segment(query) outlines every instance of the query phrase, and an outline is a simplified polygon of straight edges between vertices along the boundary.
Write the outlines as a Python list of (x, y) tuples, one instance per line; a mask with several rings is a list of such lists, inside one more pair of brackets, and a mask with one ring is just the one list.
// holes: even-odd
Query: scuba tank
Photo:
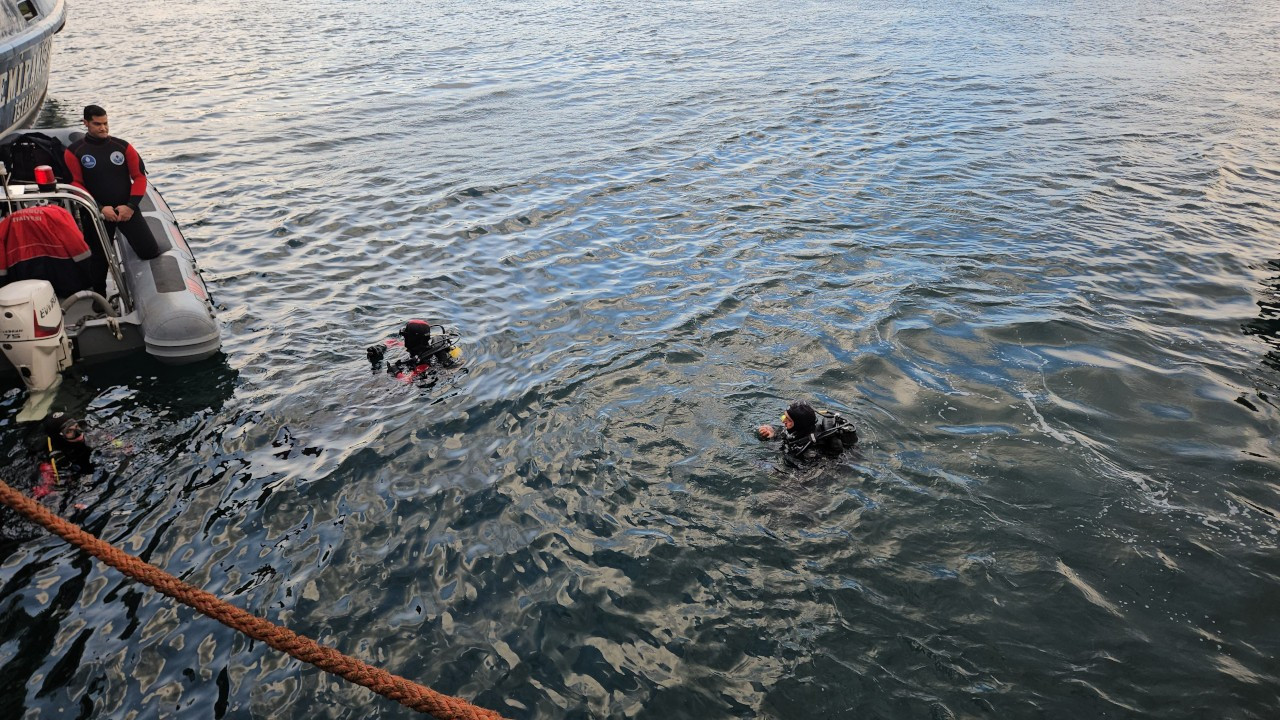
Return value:
[(424, 342), (411, 348), (406, 345), (406, 349), (416, 361), (423, 363), (430, 361), (448, 364), (454, 363), (461, 358), (461, 350), (456, 346), (457, 336), (444, 333), (442, 328), (442, 334), (432, 336)]
[[(443, 325), (433, 324), (420, 320), (410, 320), (401, 332), (406, 350), (416, 362), (425, 363), (433, 360), (440, 363), (447, 363), (460, 359), (461, 351), (456, 347), (457, 335), (449, 332)], [(438, 334), (432, 332), (432, 328), (440, 328)]]
[(835, 434), (846, 445), (856, 444), (858, 440), (858, 434), (854, 425), (842, 416), (832, 411), (826, 410), (816, 410), (818, 420), (815, 434), (819, 440)]
[(786, 444), (788, 453), (799, 456), (812, 448), (822, 449), (824, 445), (834, 450), (840, 451), (858, 442), (858, 436), (855, 426), (841, 415), (830, 410), (815, 409), (816, 421), (813, 431), (807, 435), (789, 438)]

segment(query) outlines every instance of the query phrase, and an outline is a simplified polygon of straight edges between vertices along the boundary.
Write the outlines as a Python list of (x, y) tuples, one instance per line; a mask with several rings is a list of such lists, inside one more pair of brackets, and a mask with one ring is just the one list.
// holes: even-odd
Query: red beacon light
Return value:
[(52, 167), (47, 165), (39, 165), (34, 170), (34, 174), (36, 183), (42, 191), (46, 191), (53, 190), (56, 185), (56, 178)]

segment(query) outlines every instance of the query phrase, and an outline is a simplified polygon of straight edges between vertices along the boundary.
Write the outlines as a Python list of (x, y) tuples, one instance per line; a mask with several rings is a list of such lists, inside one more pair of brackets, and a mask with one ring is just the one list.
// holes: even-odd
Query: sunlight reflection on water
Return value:
[[(192, 374), (139, 362), (75, 372), (65, 401), (137, 449), (54, 499), (59, 510), (214, 594), (436, 689), (521, 717), (973, 717), (986, 714), (1266, 717), (1278, 690), (1273, 674), (1276, 568), (1277, 231), (1280, 227), (1278, 36), (1266, 7), (825, 5), (766, 8), (739, 4), (450, 6), (336, 3), (166, 6), (145, 0), (127, 10), (76, 5), (58, 42), (44, 125), (72, 124), (87, 101), (108, 107), (114, 131), (136, 144), (184, 226), (220, 309), (226, 356)], [(145, 715), (400, 717), (399, 709), (249, 642), (16, 525), (0, 570), (6, 705), (33, 717)], [(462, 333), (467, 369), (425, 389), (370, 371), (362, 349), (415, 315), (452, 324)], [(750, 433), (800, 396), (855, 418), (863, 441), (840, 459), (796, 469)], [(29, 432), (0, 423), (14, 478), (35, 471)]]

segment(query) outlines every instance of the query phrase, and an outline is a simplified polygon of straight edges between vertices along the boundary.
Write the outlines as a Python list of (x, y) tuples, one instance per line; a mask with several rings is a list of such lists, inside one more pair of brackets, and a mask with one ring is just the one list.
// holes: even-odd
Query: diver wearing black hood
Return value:
[(31, 493), (36, 499), (56, 492), (61, 479), (93, 473), (92, 449), (87, 443), (79, 421), (75, 418), (62, 412), (54, 412), (43, 420), (41, 438), (38, 454), (47, 457), (40, 465), (40, 479)]
[(832, 455), (839, 455), (846, 447), (856, 444), (858, 440), (857, 431), (851, 423), (837, 413), (815, 410), (808, 402), (798, 401), (792, 403), (783, 414), (781, 418), (783, 424), (781, 428), (771, 425), (761, 425), (756, 432), (761, 440), (768, 440), (777, 437), (781, 438), (784, 451), (791, 456), (800, 457), (810, 450)]
[[(435, 367), (453, 367), (461, 361), (461, 351), (457, 346), (457, 335), (448, 331), (441, 325), (433, 325), (425, 320), (415, 319), (407, 322), (399, 333), (400, 339), (393, 337), (367, 348), (366, 355), (376, 370), (385, 359), (387, 366), (387, 372), (404, 381), (411, 381)], [(391, 360), (386, 360), (389, 349), (403, 347), (406, 352), (406, 356)], [(433, 333), (431, 328), (439, 328), (439, 333)]]

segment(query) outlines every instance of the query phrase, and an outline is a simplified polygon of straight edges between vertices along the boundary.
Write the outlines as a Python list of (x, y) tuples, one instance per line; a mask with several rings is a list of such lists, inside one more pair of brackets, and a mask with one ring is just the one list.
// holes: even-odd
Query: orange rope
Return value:
[(232, 605), (169, 574), (162, 570), (120, 550), (56, 515), (0, 480), (0, 501), (57, 535), (134, 579), (278, 650), (340, 676), (415, 710), (433, 715), (441, 720), (503, 720), (498, 713), (475, 706), (461, 699), (439, 693), (411, 681), (355, 659)]

